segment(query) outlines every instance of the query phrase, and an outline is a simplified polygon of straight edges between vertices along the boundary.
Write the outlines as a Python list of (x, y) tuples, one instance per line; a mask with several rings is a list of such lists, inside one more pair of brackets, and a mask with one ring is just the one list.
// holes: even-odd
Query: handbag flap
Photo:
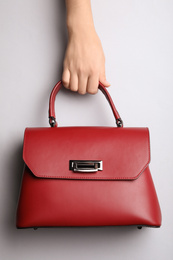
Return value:
[[(73, 179), (104, 180), (134, 180), (143, 172), (150, 162), (149, 132), (147, 128), (127, 128), (105, 127), (56, 127), (52, 128), (26, 128), (24, 137), (23, 158), (27, 166), (36, 177), (45, 178)], [(75, 172), (69, 169), (69, 164), (70, 160), (101, 160), (103, 163), (103, 170), (101, 171), (87, 173)]]

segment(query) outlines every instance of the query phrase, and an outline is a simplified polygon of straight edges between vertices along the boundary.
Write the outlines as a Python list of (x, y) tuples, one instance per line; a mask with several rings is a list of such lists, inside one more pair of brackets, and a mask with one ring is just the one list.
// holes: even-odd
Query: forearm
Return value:
[(63, 65), (63, 72), (62, 77), (63, 85), (73, 91), (77, 91), (81, 94), (85, 94), (87, 92), (93, 94), (97, 92), (99, 81), (101, 81), (107, 88), (110, 84), (107, 82), (105, 74), (105, 58), (100, 39), (99, 38), (94, 27), (90, 0), (66, 0), (67, 15), (66, 22), (67, 20), (68, 38), (68, 42), (64, 60)]
[(80, 32), (84, 30), (95, 30), (94, 28), (94, 24), (93, 19), (91, 5), (90, 0), (66, 0), (67, 18), (66, 17), (67, 28), (69, 33), (76, 33)]

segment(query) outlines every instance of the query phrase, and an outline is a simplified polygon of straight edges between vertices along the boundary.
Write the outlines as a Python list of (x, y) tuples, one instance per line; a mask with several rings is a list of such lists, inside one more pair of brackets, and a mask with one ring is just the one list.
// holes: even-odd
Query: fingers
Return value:
[(104, 72), (99, 75), (93, 74), (89, 76), (85, 76), (87, 75), (81, 73), (78, 75), (74, 73), (69, 73), (71, 72), (67, 69), (64, 69), (62, 76), (62, 80), (64, 87), (73, 91), (77, 92), (82, 95), (87, 93), (92, 94), (96, 94), (98, 90), (99, 80), (105, 87), (109, 87), (110, 85), (110, 84), (106, 79), (105, 73)]
[(70, 80), (70, 71), (68, 69), (64, 69), (63, 71), (62, 78), (63, 86), (68, 89), (69, 88)]
[(105, 87), (109, 87), (110, 85), (110, 84), (106, 79), (105, 71), (103, 69), (103, 71), (100, 75), (99, 80)]
[(71, 74), (70, 79), (69, 87), (71, 91), (78, 91), (78, 78), (77, 74)]
[(105, 58), (101, 42), (96, 32), (91, 30), (87, 31), (82, 29), (82, 33), (69, 33), (69, 39), (64, 59), (63, 65), (63, 69), (62, 80), (64, 87), (65, 87), (73, 91), (77, 91), (81, 94), (89, 93), (93, 94), (97, 93), (99, 81), (106, 87), (110, 86), (110, 83), (106, 80), (105, 69)]
[(87, 87), (87, 83), (88, 79), (85, 75), (80, 75), (78, 79), (78, 84), (79, 82), (78, 87), (78, 93), (83, 95), (86, 94)]
[(87, 91), (89, 94), (96, 94), (98, 90), (99, 80), (97, 76), (91, 75), (93, 76), (91, 76), (88, 78)]

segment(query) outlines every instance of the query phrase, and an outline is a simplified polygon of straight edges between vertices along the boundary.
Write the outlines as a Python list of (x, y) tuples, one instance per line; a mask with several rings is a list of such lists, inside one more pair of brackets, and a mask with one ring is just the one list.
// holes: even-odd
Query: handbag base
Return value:
[(46, 226), (39, 227), (41, 226), (37, 227), (18, 227), (16, 228), (21, 230), (24, 229), (32, 229), (37, 230), (41, 228), (41, 229), (44, 228), (76, 228), (74, 229), (78, 228), (76, 229), (83, 228), (102, 228), (111, 227), (109, 228), (115, 227), (113, 228), (120, 227), (134, 227), (138, 229), (142, 229), (143, 227), (152, 228), (160, 228), (160, 226), (156, 226), (142, 225), (121, 225), (117, 226), (50, 226), (44, 227)]

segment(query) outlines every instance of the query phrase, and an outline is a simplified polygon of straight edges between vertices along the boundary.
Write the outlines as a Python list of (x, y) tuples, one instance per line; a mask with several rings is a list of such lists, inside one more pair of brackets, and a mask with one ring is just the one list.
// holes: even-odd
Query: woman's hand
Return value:
[[(68, 39), (68, 43), (64, 60), (64, 64), (62, 78), (63, 83), (64, 87), (68, 88), (73, 91), (77, 91), (81, 94), (85, 94), (87, 92), (91, 94), (95, 94), (98, 90), (99, 80), (107, 87), (111, 85), (106, 81), (105, 70), (105, 60), (104, 53), (102, 47), (101, 42), (95, 30), (92, 18), (91, 9), (89, 0), (82, 1), (82, 4), (77, 1), (79, 0), (66, 0), (67, 7), (67, 19)], [(74, 7), (74, 2), (77, 4)]]

